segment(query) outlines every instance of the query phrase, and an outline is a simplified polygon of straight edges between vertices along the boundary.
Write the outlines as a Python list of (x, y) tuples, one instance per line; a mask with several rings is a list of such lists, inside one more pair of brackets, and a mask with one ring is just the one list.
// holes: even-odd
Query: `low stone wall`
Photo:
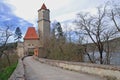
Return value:
[(80, 72), (84, 72), (90, 74), (98, 75), (99, 76), (108, 78), (108, 80), (120, 80), (120, 67), (116, 66), (106, 65), (93, 64), (87, 63), (73, 62), (64, 61), (54, 60), (45, 59), (41, 58), (39, 59), (35, 58), (38, 60), (42, 63), (51, 64), (49, 65), (60, 67), (66, 69), (75, 71)]
[(19, 59), (18, 64), (15, 70), (11, 76), (10, 76), (9, 80), (25, 80), (24, 71), (24, 67), (21, 59)]

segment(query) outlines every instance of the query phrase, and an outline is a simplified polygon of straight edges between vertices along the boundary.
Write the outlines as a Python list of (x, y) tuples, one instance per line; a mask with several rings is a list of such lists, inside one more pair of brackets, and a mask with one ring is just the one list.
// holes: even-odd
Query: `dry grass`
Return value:
[[(0, 59), (0, 73), (3, 72), (4, 69), (9, 66), (8, 61), (6, 56), (5, 56), (1, 58)], [(12, 65), (16, 63), (18, 59), (18, 58), (17, 54), (12, 53), (14, 54), (10, 55), (9, 54), (10, 61), (10, 65)]]
[(108, 80), (117, 80), (117, 78), (112, 76), (106, 76), (104, 77)]

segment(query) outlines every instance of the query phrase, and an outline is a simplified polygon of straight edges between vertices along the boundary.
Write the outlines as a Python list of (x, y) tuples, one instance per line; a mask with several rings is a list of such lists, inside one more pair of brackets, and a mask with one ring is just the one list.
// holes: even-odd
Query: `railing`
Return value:
[(41, 63), (45, 63), (50, 65), (55, 66), (66, 69), (74, 71), (87, 73), (90, 74), (98, 75), (99, 76), (108, 78), (108, 80), (110, 79), (111, 80), (120, 80), (120, 67), (116, 66), (107, 65), (93, 64), (88, 63), (74, 62), (63, 61), (57, 60), (53, 60), (40, 58), (36, 59), (38, 58), (34, 58), (37, 60), (41, 62)]

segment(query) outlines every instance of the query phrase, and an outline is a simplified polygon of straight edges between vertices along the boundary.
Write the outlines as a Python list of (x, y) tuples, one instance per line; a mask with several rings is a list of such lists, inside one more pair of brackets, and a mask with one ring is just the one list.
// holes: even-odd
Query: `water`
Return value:
[[(111, 53), (110, 64), (118, 66), (120, 66), (120, 52), (114, 52), (116, 53)], [(97, 61), (95, 62), (99, 64), (99, 59), (100, 55), (99, 52), (95, 52), (93, 56), (93, 53), (91, 52), (89, 52), (91, 58), (92, 57), (94, 56), (94, 60)], [(84, 61), (87, 62), (89, 62), (89, 59), (87, 55), (84, 56)], [(107, 59), (106, 58), (106, 54), (107, 53), (103, 52), (103, 60)]]

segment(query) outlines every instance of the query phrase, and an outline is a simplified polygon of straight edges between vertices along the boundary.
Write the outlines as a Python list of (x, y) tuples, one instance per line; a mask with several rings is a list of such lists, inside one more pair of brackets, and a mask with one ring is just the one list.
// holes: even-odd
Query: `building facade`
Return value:
[[(35, 27), (28, 27), (28, 29), (24, 37), (24, 42), (22, 44), (22, 48), (19, 43), (17, 48), (18, 50), (17, 49), (18, 53), (19, 54), (23, 54), (20, 52), (23, 52), (24, 55), (28, 55), (31, 51), (32, 53), (37, 46), (41, 51), (44, 47), (45, 43), (49, 38), (50, 36), (50, 17), (49, 13), (50, 13), (49, 9), (47, 9), (47, 8), (44, 3), (42, 6), (38, 11), (38, 22), (37, 20), (38, 26), (38, 30), (35, 30)], [(21, 51), (22, 49), (23, 51)]]
[(25, 35), (24, 40), (24, 50), (25, 54), (27, 54), (31, 52), (32, 54), (33, 52), (35, 47), (39, 47), (40, 42), (39, 44), (39, 38), (37, 33), (34, 27), (29, 27)]

